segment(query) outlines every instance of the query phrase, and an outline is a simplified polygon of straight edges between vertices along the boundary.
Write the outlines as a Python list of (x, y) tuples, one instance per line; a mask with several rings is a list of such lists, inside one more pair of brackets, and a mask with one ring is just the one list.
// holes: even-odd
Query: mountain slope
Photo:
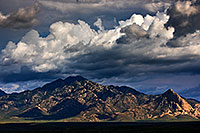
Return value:
[(171, 89), (160, 95), (148, 95), (139, 92), (129, 87), (123, 86), (120, 87), (111, 85), (107, 86), (96, 83), (80, 76), (76, 76), (74, 77), (69, 77), (63, 80), (59, 79), (43, 86), (44, 87), (37, 88), (31, 91), (27, 91), (17, 94), (11, 94), (0, 97), (0, 119), (20, 118), (27, 119), (35, 119), (54, 120), (70, 118), (74, 121), (113, 121), (111, 120), (119, 121), (132, 120), (155, 119), (178, 119), (182, 118), (187, 119), (187, 118), (200, 119), (200, 102), (185, 99), (180, 96)]
[(0, 96), (2, 96), (6, 95), (6, 93), (0, 89)]

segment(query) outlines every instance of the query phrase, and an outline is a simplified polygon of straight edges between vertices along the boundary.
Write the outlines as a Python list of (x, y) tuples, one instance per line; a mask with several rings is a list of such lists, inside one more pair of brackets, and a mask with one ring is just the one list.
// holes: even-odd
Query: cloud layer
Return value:
[[(115, 12), (118, 10), (127, 10), (134, 7), (134, 8), (138, 8), (138, 7), (154, 12), (162, 8), (164, 8), (167, 6), (169, 6), (169, 0), (168, 2), (164, 0), (160, 1), (146, 0), (141, 1), (139, 0), (78, 0), (78, 2), (77, 2), (74, 0), (65, 1), (61, 0), (56, 1), (50, 0), (39, 0), (39, 1), (43, 6), (51, 9), (55, 9), (62, 12), (78, 12), (84, 14), (84, 13), (88, 14), (100, 12)], [(78, 9), (80, 10), (77, 10)]]
[(48, 82), (36, 81), (36, 80), (34, 81), (28, 81), (24, 83), (25, 82), (17, 82), (13, 83), (3, 84), (0, 83), (0, 89), (9, 94), (12, 93), (17, 93), (27, 90), (27, 88), (30, 90), (37, 88), (41, 86), (42, 86)]
[[(9, 42), (5, 49), (2, 52), (2, 57), (1, 59), (3, 64), (14, 62), (20, 65), (24, 65), (30, 67), (33, 71), (42, 72), (47, 72), (53, 70), (61, 70), (65, 64), (71, 64), (71, 59), (80, 56), (86, 55), (91, 53), (100, 51), (102, 52), (112, 50), (118, 47), (123, 48), (123, 46), (119, 46), (122, 44), (117, 44), (116, 41), (127, 33), (128, 37), (135, 36), (132, 34), (138, 34), (137, 37), (143, 37), (139, 34), (141, 31), (146, 32), (151, 39), (143, 38), (140, 40), (136, 40), (134, 44), (131, 44), (132, 47), (138, 45), (142, 42), (147, 40), (152, 41), (152, 39), (159, 39), (163, 42), (173, 37), (174, 28), (170, 27), (169, 29), (165, 29), (164, 25), (170, 17), (163, 13), (159, 13), (154, 17), (147, 15), (144, 19), (143, 16), (134, 14), (131, 18), (125, 21), (119, 21), (120, 25), (111, 30), (103, 30), (100, 19), (95, 23), (101, 29), (97, 32), (90, 28), (88, 24), (83, 21), (79, 20), (77, 24), (58, 22), (55, 23), (50, 26), (50, 34), (46, 38), (42, 38), (37, 31), (33, 30), (26, 34), (22, 39), (17, 45), (12, 42)], [(125, 30), (125, 33), (120, 32), (123, 28), (127, 28), (131, 29), (131, 34)], [(139, 26), (136, 29), (129, 26)]]
[(186, 37), (182, 37), (176, 40), (175, 44), (179, 43), (179, 47), (173, 47), (168, 45), (168, 42), (173, 38), (173, 34), (175, 30), (173, 27), (165, 27), (165, 25), (168, 21), (170, 17), (164, 12), (159, 12), (154, 16), (147, 15), (143, 17), (142, 15), (133, 14), (131, 18), (124, 21), (119, 21), (119, 25), (109, 30), (105, 30), (102, 25), (100, 18), (94, 24), (100, 29), (97, 31), (91, 28), (86, 22), (79, 20), (77, 24), (66, 22), (57, 22), (51, 25), (49, 30), (50, 34), (46, 37), (41, 37), (37, 31), (33, 30), (29, 32), (16, 44), (12, 42), (9, 42), (4, 50), (2, 50), (1, 57), (1, 73), (2, 77), (6, 77), (5, 75), (22, 73), (29, 70), (28, 74), (32, 73), (37, 75), (37, 73), (56, 73), (61, 75), (70, 74), (79, 74), (88, 76), (92, 78), (102, 79), (105, 78), (121, 77), (126, 78), (131, 77), (135, 78), (138, 77), (143, 77), (168, 73), (174, 74), (189, 73), (199, 73), (197, 70), (199, 66), (200, 47), (199, 42), (200, 34), (199, 30), (191, 34), (189, 32)]
[(16, 11), (11, 13), (7, 15), (3, 15), (0, 11), (0, 28), (11, 28), (18, 29), (29, 28), (31, 27), (39, 24), (39, 22), (36, 18), (37, 13), (38, 13), (40, 8), (39, 7), (38, 3), (35, 3), (35, 4), (29, 7), (25, 8), (21, 8)]

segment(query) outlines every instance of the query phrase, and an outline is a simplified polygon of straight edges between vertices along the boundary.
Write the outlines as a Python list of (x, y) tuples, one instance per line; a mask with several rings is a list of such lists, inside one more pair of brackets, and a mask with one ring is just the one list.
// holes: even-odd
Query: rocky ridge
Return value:
[(143, 93), (139, 92), (132, 88), (124, 86), (117, 86), (109, 85), (111, 86), (102, 85), (86, 79), (80, 76), (76, 76), (74, 77), (69, 77), (65, 79), (59, 79), (43, 86), (35, 89), (31, 91), (29, 90), (21, 93), (7, 94), (0, 97), (0, 120), (9, 119), (25, 119), (44, 120), (48, 120), (71, 119), (68, 121), (125, 121), (161, 119), (200, 119), (200, 104), (197, 100), (183, 98), (171, 89), (167, 90), (165, 93), (158, 95), (147, 95)]

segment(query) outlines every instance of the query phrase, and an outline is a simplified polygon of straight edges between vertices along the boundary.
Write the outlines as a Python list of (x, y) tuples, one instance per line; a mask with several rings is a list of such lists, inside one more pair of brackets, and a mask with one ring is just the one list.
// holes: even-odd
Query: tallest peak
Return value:
[(163, 94), (176, 94), (176, 91), (175, 93), (173, 89), (169, 89)]
[(68, 82), (81, 81), (87, 80), (87, 79), (81, 76), (70, 76), (68, 77), (63, 81)]
[(178, 94), (172, 89), (168, 89), (167, 91), (162, 94), (163, 95), (167, 96), (171, 95), (175, 95), (178, 96)]
[(176, 93), (172, 90), (174, 89), (170, 89), (166, 92), (171, 92)]

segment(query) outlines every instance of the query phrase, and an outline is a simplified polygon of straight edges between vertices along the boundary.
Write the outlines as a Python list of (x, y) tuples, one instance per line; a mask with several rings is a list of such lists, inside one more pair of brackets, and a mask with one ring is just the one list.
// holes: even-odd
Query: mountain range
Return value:
[(29, 90), (19, 93), (7, 94), (0, 90), (0, 120), (18, 120), (22, 119), (31, 120), (54, 120), (81, 121), (124, 121), (147, 120), (171, 120), (190, 119), (195, 120), (200, 118), (200, 104), (197, 100), (191, 99), (187, 99), (179, 95), (171, 89), (168, 90), (162, 94), (158, 95), (149, 95), (139, 92), (132, 88), (125, 86), (102, 85), (92, 81), (80, 76), (71, 76), (65, 79), (59, 79), (47, 84), (42, 87), (37, 88), (33, 90)]

